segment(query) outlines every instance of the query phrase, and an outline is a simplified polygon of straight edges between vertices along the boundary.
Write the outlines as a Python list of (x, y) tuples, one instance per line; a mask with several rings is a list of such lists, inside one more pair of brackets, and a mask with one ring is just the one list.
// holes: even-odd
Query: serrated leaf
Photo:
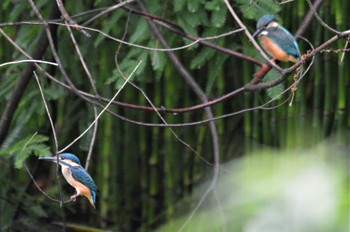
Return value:
[[(93, 133), (93, 128), (91, 128), (91, 129), (87, 131), (83, 137), (79, 140), (79, 149), (82, 151), (88, 151), (91, 141)], [(84, 132), (89, 125), (94, 119), (90, 117), (95, 114), (90, 106), (87, 110), (87, 117), (82, 118), (78, 123), (79, 123), (79, 132), (82, 133)]]
[(15, 167), (19, 169), (23, 167), (23, 162), (32, 154), (34, 154), (39, 157), (45, 157), (50, 156), (52, 155), (48, 146), (44, 144), (33, 144), (28, 147), (26, 147), (16, 156), (15, 163)]
[(10, 156), (11, 155), (16, 155), (15, 163), (15, 167), (18, 168), (22, 168), (23, 164), (23, 163), (30, 155), (34, 153), (36, 155), (40, 157), (47, 156), (51, 156), (50, 148), (45, 144), (43, 143), (47, 141), (48, 141), (48, 137), (41, 135), (31, 135), (19, 141), (12, 146), (6, 149), (4, 149), (0, 151), (0, 155), (4, 156), (6, 155)]
[(208, 75), (208, 80), (206, 88), (206, 93), (209, 94), (215, 82), (215, 81), (221, 70), (221, 68), (223, 64), (227, 59), (229, 57), (228, 55), (218, 54), (218, 55), (214, 57), (214, 61), (213, 68), (210, 69)]
[(147, 21), (145, 20), (140, 20), (137, 25), (134, 32), (131, 36), (130, 38), (130, 42), (133, 43), (137, 42), (139, 43), (148, 39), (149, 36), (148, 35), (150, 30), (149, 29), (147, 25)]
[[(113, 16), (108, 19), (110, 20), (105, 20), (103, 21), (104, 25), (103, 24), (102, 30), (104, 33), (109, 34), (110, 31), (117, 25), (118, 25), (118, 21), (122, 15), (123, 14), (117, 13), (116, 13), (112, 15)], [(97, 47), (98, 47), (103, 40), (107, 38), (104, 35), (100, 34), (99, 34), (94, 43), (94, 46)]]
[(213, 12), (211, 19), (211, 25), (218, 28), (223, 26), (226, 20), (227, 12), (227, 8), (223, 7), (222, 7), (218, 10)]
[(186, 0), (175, 0), (177, 1), (173, 1), (174, 7), (174, 11), (177, 12), (182, 11), (186, 3)]
[(30, 10), (29, 5), (27, 4), (16, 4), (16, 7), (12, 8), (11, 11), (10, 17), (8, 19), (9, 22), (13, 22), (18, 21), (21, 16), (23, 17), (23, 12), (28, 12), (26, 11)]
[(194, 13), (196, 12), (201, 4), (202, 0), (192, 0), (188, 1), (187, 7), (189, 12)]
[(9, 154), (17, 152), (23, 149), (24, 148), (26, 143), (30, 142), (31, 143), (27, 144), (27, 147), (31, 145), (32, 144), (42, 143), (48, 141), (48, 137), (41, 135), (35, 135), (33, 138), (33, 135), (31, 135), (19, 141), (12, 146), (8, 148), (4, 149), (0, 151), (0, 155), (9, 155)]
[(16, 77), (17, 77), (20, 75), (16, 72), (13, 73), (9, 72), (1, 78), (0, 87), (0, 97), (8, 96), (8, 95), (12, 93), (13, 87), (16, 83)]
[(184, 12), (184, 13), (179, 14), (178, 20), (177, 20), (180, 26), (189, 34), (196, 37), (198, 36), (197, 30), (197, 26), (201, 24), (200, 14), (189, 14), (188, 12)]
[(208, 1), (205, 5), (205, 9), (209, 10), (210, 11), (218, 11), (222, 6), (222, 1), (214, 0), (210, 1)]
[(237, 0), (238, 5), (242, 13), (243, 12), (244, 12), (243, 17), (244, 15), (244, 18), (257, 20), (258, 19), (262, 16), (266, 14), (276, 14), (281, 10), (281, 6), (277, 4), (273, 1), (269, 0), (249, 1), (243, 0)]
[[(274, 98), (279, 99), (281, 98), (281, 94), (284, 90), (284, 86), (283, 83), (282, 83), (267, 89), (267, 95), (272, 99)], [(275, 70), (273, 69), (268, 72), (263, 80), (263, 82), (268, 82), (276, 79), (281, 75)]]
[(267, 89), (267, 93), (268, 95), (271, 99), (276, 98), (276, 100), (280, 99), (282, 95), (281, 94), (284, 90), (284, 86), (281, 82), (281, 84), (279, 84), (273, 87)]
[(155, 51), (151, 56), (153, 70), (161, 71), (161, 73), (164, 69), (165, 63), (166, 65), (166, 60), (167, 60), (164, 52), (159, 52)]
[(205, 62), (215, 54), (215, 50), (213, 49), (203, 48), (196, 56), (192, 61), (190, 66), (192, 70), (193, 69), (197, 69), (201, 67)]

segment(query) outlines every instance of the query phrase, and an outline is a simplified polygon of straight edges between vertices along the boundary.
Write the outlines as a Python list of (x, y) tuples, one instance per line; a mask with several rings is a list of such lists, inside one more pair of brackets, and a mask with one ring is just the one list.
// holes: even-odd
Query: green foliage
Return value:
[(0, 83), (0, 98), (7, 99), (12, 92), (11, 92), (16, 82), (15, 81), (19, 74), (19, 71), (17, 70), (10, 70), (12, 71), (7, 70), (7, 71), (3, 76)]
[(248, 19), (252, 19), (256, 20), (260, 18), (262, 16), (266, 14), (275, 14), (277, 18), (278, 17), (277, 13), (281, 10), (281, 6), (270, 0), (249, 1), (243, 0), (238, 0), (236, 1), (243, 14), (244, 12), (243, 16)]
[(10, 7), (11, 7), (11, 12), (9, 19), (10, 22), (14, 22), (19, 20), (22, 16), (23, 18), (23, 12), (29, 11), (30, 7), (29, 5), (25, 4), (16, 4), (15, 8), (12, 4), (12, 6), (10, 6), (10, 2), (12, 1), (4, 1), (4, 3), (3, 7), (7, 8)]
[(48, 216), (47, 212), (39, 205), (33, 205), (35, 206), (27, 207), (24, 208), (27, 214), (30, 215), (31, 215), (36, 218), (47, 218)]
[(4, 149), (0, 151), (0, 156), (11, 156), (15, 157), (15, 167), (20, 169), (23, 165), (23, 162), (32, 154), (34, 154), (39, 157), (49, 156), (53, 153), (50, 152), (50, 147), (44, 143), (48, 141), (48, 137), (42, 135), (38, 135), (34, 134), (33, 136), (29, 136), (19, 141), (12, 146), (8, 148)]
[(202, 19), (203, 20), (200, 13), (198, 12), (194, 14), (188, 14), (188, 12), (184, 11), (180, 11), (177, 19), (177, 23), (189, 34), (195, 37), (198, 37), (198, 26), (202, 25), (201, 24)]
[(213, 25), (215, 27), (219, 28), (223, 26), (226, 20), (227, 16), (227, 11), (226, 7), (222, 7), (217, 10), (214, 11), (211, 18), (211, 25)]
[(153, 70), (157, 71), (158, 74), (161, 74), (164, 70), (167, 59), (166, 58), (166, 54), (163, 52), (155, 52), (151, 55), (152, 65)]
[[(266, 90), (269, 97), (272, 99), (276, 97), (276, 99), (280, 99), (282, 95), (281, 95), (284, 90), (285, 90), (284, 85), (284, 83), (281, 83), (273, 87), (269, 88)], [(273, 69), (266, 74), (266, 75), (263, 80), (263, 82), (268, 82), (276, 79), (280, 77), (280, 73), (277, 71)]]
[(178, 0), (180, 1), (175, 1), (173, 2), (174, 6), (174, 10), (175, 12), (179, 12), (179, 11), (183, 10), (184, 7), (187, 1), (188, 0)]
[[(111, 20), (103, 21), (103, 23), (101, 31), (105, 32), (104, 33), (108, 34), (118, 25), (118, 21), (120, 20), (123, 15), (123, 14), (117, 12), (115, 15), (114, 13), (110, 19)], [(97, 49), (102, 42), (107, 40), (107, 38), (103, 35), (99, 34), (95, 41), (94, 40), (94, 45)]]
[(148, 30), (148, 26), (147, 21), (143, 20), (140, 20), (140, 21), (137, 25), (135, 29), (133, 34), (130, 37), (130, 42), (133, 43), (140, 43), (146, 41), (147, 39), (150, 35), (150, 31)]
[(191, 69), (198, 69), (202, 67), (208, 60), (209, 59), (215, 54), (215, 51), (213, 49), (209, 49), (205, 48), (203, 49), (201, 49), (201, 50), (191, 62), (191, 66), (190, 64)]
[(222, 69), (224, 62), (230, 57), (227, 55), (215, 55), (213, 59), (211, 60), (211, 64), (208, 75), (208, 83), (206, 87), (206, 93), (210, 93), (212, 89), (216, 84), (217, 82), (216, 80), (219, 74), (222, 70)]
[(202, 0), (194, 0), (192, 1), (187, 1), (187, 7), (188, 11), (193, 13), (197, 12), (197, 11), (202, 3)]
[(210, 13), (211, 11), (211, 21), (210, 26), (218, 28), (223, 27), (226, 20), (228, 11), (226, 6), (224, 5), (222, 1), (218, 0), (213, 0), (205, 3), (205, 7)]

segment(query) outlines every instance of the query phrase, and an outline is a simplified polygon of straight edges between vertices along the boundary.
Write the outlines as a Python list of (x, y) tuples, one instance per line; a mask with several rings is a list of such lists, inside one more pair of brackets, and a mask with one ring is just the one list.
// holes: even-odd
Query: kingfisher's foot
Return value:
[(70, 198), (71, 200), (76, 201), (76, 197), (79, 195), (72, 195)]

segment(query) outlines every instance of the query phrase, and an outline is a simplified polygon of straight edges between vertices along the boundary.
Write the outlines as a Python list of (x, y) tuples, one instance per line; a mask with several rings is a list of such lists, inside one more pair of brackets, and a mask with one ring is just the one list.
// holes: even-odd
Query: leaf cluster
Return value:
[(23, 163), (29, 156), (33, 154), (39, 157), (51, 156), (50, 147), (45, 143), (50, 139), (46, 136), (40, 135), (35, 135), (33, 136), (29, 136), (23, 139), (18, 141), (10, 147), (7, 148), (0, 151), (0, 156), (10, 156), (15, 158), (15, 167), (20, 169), (23, 165)]

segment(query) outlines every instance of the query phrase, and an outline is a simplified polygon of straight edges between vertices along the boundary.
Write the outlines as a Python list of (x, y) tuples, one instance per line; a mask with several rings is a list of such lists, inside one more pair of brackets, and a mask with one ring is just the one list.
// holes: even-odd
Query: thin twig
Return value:
[[(81, 53), (80, 49), (74, 36), (69, 25), (68, 25), (66, 21), (66, 27), (68, 31), (71, 38), (73, 44), (78, 55), (80, 61), (89, 80), (96, 98), (99, 98), (99, 94), (94, 81), (91, 74)], [(90, 142), (88, 153), (85, 164), (85, 170), (88, 170), (89, 165), (91, 158), (94, 145), (95, 144), (98, 127), (98, 120), (94, 125), (92, 136)], [(97, 111), (97, 106), (93, 104), (94, 117), (96, 118), (98, 114)]]
[[(45, 107), (46, 112), (50, 122), (50, 124), (52, 131), (53, 134), (55, 147), (54, 148), (54, 152), (55, 156), (57, 154), (58, 146), (58, 142), (56, 134), (55, 129), (51, 115), (47, 105), (43, 91), (38, 77), (37, 76), (35, 72), (33, 72), (34, 74), (35, 79), (38, 85), (39, 90), (42, 98), (43, 103)], [(63, 194), (61, 186), (61, 181), (59, 173), (59, 158), (60, 157), (56, 156), (56, 174), (57, 184), (59, 191), (61, 201), (60, 202), (60, 207), (62, 208), (64, 203), (63, 198)], [(63, 215), (65, 215), (63, 209), (62, 211)]]
[[(60, 201), (49, 196), (45, 191), (41, 189), (39, 185), (37, 183), (35, 179), (31, 173), (25, 162), (24, 161), (23, 165), (25, 168), (30, 177), (35, 185), (39, 191), (49, 199), (53, 201), (60, 202)], [(21, 154), (29, 144), (34, 138), (37, 134), (37, 132), (35, 132), (30, 139), (26, 142), (21, 151)]]
[(299, 27), (295, 34), (295, 38), (298, 39), (300, 38), (298, 37), (304, 34), (304, 33), (309, 27), (311, 23), (314, 16), (313, 10), (317, 10), (316, 11), (319, 9), (323, 2), (323, 0), (315, 0), (313, 4), (314, 8), (313, 9), (309, 9), (308, 13), (305, 15), (303, 21), (301, 22)]
[(54, 155), (55, 154), (57, 154), (58, 147), (58, 143), (57, 136), (55, 130), (54, 124), (45, 98), (44, 93), (41, 86), (39, 79), (35, 71), (33, 73), (39, 89), (43, 103), (48, 117), (52, 131), (54, 139), (55, 149)]
[(121, 2), (113, 6), (107, 8), (98, 14), (88, 20), (81, 25), (84, 26), (88, 25), (94, 21), (102, 16), (103, 16), (117, 9), (122, 7), (127, 4), (134, 2), (136, 0), (127, 0), (123, 2)]
[(69, 144), (65, 147), (61, 149), (58, 153), (61, 153), (67, 149), (71, 146), (83, 136), (89, 131), (92, 126), (96, 123), (103, 113), (104, 113), (114, 100), (119, 94), (124, 87), (128, 82), (131, 77), (132, 77), (134, 73), (142, 62), (142, 59), (137, 65), (129, 76), (124, 82), (120, 88), (116, 93), (111, 99), (108, 103), (98, 115), (92, 123), (75, 139)]
[(0, 64), (0, 68), (1, 67), (8, 65), (18, 64), (25, 63), (38, 63), (47, 64), (55, 66), (59, 66), (57, 65), (59, 64), (47, 61), (40, 60), (36, 60), (32, 59), (34, 60), (21, 60), (8, 62)]
[(43, 190), (41, 188), (38, 184), (33, 176), (30, 171), (25, 162), (23, 165), (25, 168), (28, 174), (32, 180), (38, 190), (45, 196), (52, 201), (54, 201), (60, 203), (61, 201), (54, 198), (50, 196)]
[(57, 5), (61, 13), (65, 20), (65, 23), (70, 25), (76, 29), (76, 30), (81, 32), (83, 34), (88, 37), (91, 37), (91, 35), (84, 30), (72, 19), (71, 18), (67, 12), (62, 1), (63, 0), (56, 0)]
[(334, 29), (324, 22), (319, 15), (313, 5), (310, 1), (311, 0), (306, 0), (311, 10), (312, 10), (314, 15), (321, 25), (330, 31), (338, 35), (341, 33), (335, 29)]

